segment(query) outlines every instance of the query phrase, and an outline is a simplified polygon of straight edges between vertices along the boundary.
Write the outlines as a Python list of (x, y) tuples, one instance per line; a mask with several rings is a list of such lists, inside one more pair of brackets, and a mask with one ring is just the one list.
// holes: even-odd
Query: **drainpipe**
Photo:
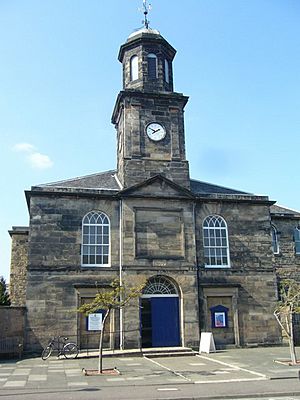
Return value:
[(200, 267), (197, 254), (198, 254), (197, 250), (196, 235), (196, 204), (194, 201), (193, 206), (194, 228), (195, 231), (194, 236), (195, 255), (196, 273), (198, 302), (198, 323), (199, 337), (200, 339), (201, 331), (201, 324), (200, 320), (201, 310), (200, 291)]
[[(119, 202), (119, 282), (120, 288), (123, 284), (122, 273), (122, 263), (123, 253), (122, 228), (122, 212), (123, 208), (122, 199), (120, 199)], [(120, 328), (120, 350), (124, 350), (124, 339), (123, 334), (124, 336), (123, 327), (123, 308), (120, 308), (119, 312), (120, 318), (119, 324)]]
[[(120, 198), (119, 203), (119, 283), (121, 288), (123, 285), (123, 277), (122, 275), (123, 271), (122, 267), (123, 259), (123, 231), (122, 227), (123, 215), (123, 202), (122, 198)], [(123, 308), (120, 308), (119, 314), (120, 316), (119, 327), (120, 325), (120, 350), (124, 350), (124, 317)], [(126, 125), (125, 123), (126, 113), (126, 109), (125, 98), (123, 101), (123, 139), (122, 137), (123, 143), (123, 150), (125, 153), (125, 145), (124, 141), (125, 135), (125, 129)], [(123, 190), (123, 186), (122, 184), (122, 188)], [(120, 137), (119, 140), (121, 139)]]

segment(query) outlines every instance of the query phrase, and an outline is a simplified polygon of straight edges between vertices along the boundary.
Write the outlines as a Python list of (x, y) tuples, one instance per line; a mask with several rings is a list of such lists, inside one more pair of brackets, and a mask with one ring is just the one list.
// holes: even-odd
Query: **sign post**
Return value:
[(202, 332), (201, 334), (199, 350), (199, 353), (207, 353), (216, 352), (216, 349), (214, 340), (212, 332)]

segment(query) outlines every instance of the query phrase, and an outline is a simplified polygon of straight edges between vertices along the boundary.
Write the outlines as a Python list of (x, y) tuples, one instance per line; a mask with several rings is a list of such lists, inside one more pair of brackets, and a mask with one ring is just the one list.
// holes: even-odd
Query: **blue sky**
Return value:
[[(178, 51), (174, 63), (175, 90), (190, 96), (185, 115), (186, 146), (192, 178), (268, 196), (282, 205), (300, 210), (299, 186), (300, 114), (300, 0), (172, 0), (152, 0), (152, 10), (149, 17), (151, 27), (157, 29)], [(0, 275), (9, 276), (10, 251), (10, 238), (7, 232), (12, 226), (28, 225), (28, 212), (23, 191), (36, 184), (60, 180), (116, 168), (116, 133), (110, 120), (115, 100), (122, 84), (121, 64), (117, 60), (118, 49), (134, 29), (141, 27), (142, 15), (137, 9), (143, 4), (141, 0), (0, 0), (0, 153), (2, 194), (0, 198)]]

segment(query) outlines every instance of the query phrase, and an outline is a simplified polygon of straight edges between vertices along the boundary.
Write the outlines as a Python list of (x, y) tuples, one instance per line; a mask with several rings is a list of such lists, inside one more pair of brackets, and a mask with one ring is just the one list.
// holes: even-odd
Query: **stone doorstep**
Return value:
[(199, 353), (192, 351), (187, 351), (175, 352), (171, 351), (167, 352), (151, 352), (143, 355), (146, 356), (144, 357), (151, 358), (167, 357), (171, 357), (190, 356), (194, 356)]
[[(113, 356), (122, 357), (139, 357), (137, 356), (143, 357), (143, 356), (151, 358), (160, 357), (185, 356), (189, 356), (199, 354), (190, 348), (184, 347), (159, 347), (157, 348), (134, 349), (122, 350), (103, 350), (103, 357), (115, 357)], [(92, 350), (87, 352), (83, 351), (78, 354), (78, 358), (89, 358), (98, 357), (98, 350)]]

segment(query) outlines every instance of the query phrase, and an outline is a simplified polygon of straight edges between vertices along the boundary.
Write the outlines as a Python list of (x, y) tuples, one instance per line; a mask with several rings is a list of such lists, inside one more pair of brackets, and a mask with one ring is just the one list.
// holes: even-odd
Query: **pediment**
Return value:
[(129, 197), (148, 197), (171, 198), (181, 198), (190, 199), (194, 198), (193, 194), (187, 189), (175, 183), (161, 175), (157, 175), (143, 182), (125, 189), (119, 193), (122, 195), (125, 195)]

